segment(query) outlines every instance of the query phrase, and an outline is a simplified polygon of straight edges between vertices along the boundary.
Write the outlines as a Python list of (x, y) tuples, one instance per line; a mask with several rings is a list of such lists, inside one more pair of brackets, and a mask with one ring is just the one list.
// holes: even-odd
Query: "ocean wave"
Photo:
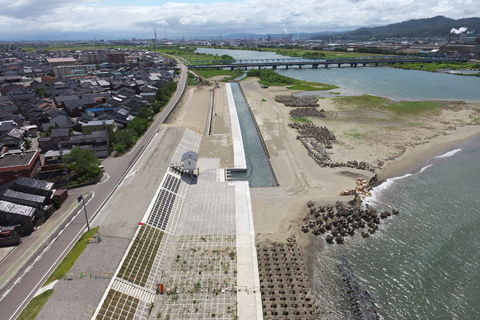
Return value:
[(447, 152), (446, 153), (435, 157), (436, 158), (445, 158), (450, 157), (459, 152), (463, 150), (461, 149), (457, 149)]
[(381, 193), (389, 188), (397, 181), (416, 175), (422, 173), (427, 169), (433, 166), (433, 164), (430, 164), (423, 167), (416, 173), (409, 173), (402, 176), (390, 178), (386, 180), (382, 183), (376, 187), (371, 190), (370, 193), (371, 195), (363, 200), (363, 205), (368, 204), (379, 203), (378, 197)]

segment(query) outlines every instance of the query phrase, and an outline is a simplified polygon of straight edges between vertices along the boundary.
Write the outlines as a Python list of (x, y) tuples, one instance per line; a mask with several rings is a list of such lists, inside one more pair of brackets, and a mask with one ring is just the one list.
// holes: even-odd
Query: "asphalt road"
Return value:
[[(0, 320), (11, 320), (16, 319), (23, 309), (57, 266), (82, 234), (86, 231), (86, 221), (83, 208), (75, 211), (67, 220), (67, 224), (51, 242), (37, 257), (30, 266), (25, 266), (14, 279), (15, 281), (8, 284), (0, 294)], [(89, 214), (89, 221), (93, 220), (139, 158), (152, 140), (159, 127), (166, 119), (181, 98), (186, 85), (187, 75), (187, 68), (181, 64), (181, 77), (176, 92), (166, 107), (156, 118), (154, 122), (132, 150), (125, 155), (117, 158), (109, 158), (103, 161), (105, 171), (110, 178), (104, 182), (93, 187), (93, 198), (89, 199), (86, 207)], [(8, 260), (17, 257), (19, 252), (6, 258), (2, 263), (15, 263)]]

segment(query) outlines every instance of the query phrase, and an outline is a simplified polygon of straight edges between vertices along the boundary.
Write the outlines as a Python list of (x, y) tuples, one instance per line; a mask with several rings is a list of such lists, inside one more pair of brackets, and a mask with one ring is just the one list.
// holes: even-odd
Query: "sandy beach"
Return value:
[[(480, 109), (480, 103), (462, 103), (452, 102), (439, 113), (410, 116), (399, 116), (380, 109), (361, 110), (354, 106), (339, 104), (331, 99), (319, 99), (319, 108), (326, 111), (326, 119), (309, 118), (316, 125), (325, 126), (334, 133), (337, 139), (334, 143), (330, 153), (332, 160), (339, 161), (357, 160), (366, 162), (374, 166), (380, 180), (399, 175), (434, 156), (449, 150), (456, 144), (480, 133), (480, 127), (477, 119)], [(281, 87), (261, 88), (255, 79), (247, 79), (240, 82), (249, 104), (258, 124), (271, 158), (271, 163), (279, 182), (279, 188), (252, 189), (252, 197), (254, 202), (255, 228), (260, 237), (279, 241), (295, 231), (295, 222), (302, 218), (305, 211), (305, 203), (310, 200), (321, 204), (332, 203), (338, 200), (347, 201), (352, 198), (338, 195), (343, 190), (352, 188), (357, 177), (369, 178), (373, 176), (372, 172), (348, 168), (322, 168), (313, 161), (302, 144), (296, 138), (297, 134), (295, 130), (288, 127), (290, 108), (274, 101), (275, 95), (287, 95), (294, 92)]]
[[(480, 134), (480, 103), (468, 103), (450, 102), (438, 112), (427, 114), (401, 116), (379, 108), (360, 109), (355, 106), (336, 102), (335, 97), (318, 99), (319, 109), (325, 110), (325, 118), (308, 117), (316, 126), (325, 126), (337, 136), (328, 152), (333, 162), (345, 162), (351, 160), (366, 161), (376, 172), (346, 167), (322, 167), (315, 162), (297, 136), (297, 131), (287, 125), (291, 122), (289, 113), (291, 108), (275, 101), (275, 95), (289, 95), (297, 92), (281, 87), (261, 88), (256, 79), (248, 78), (239, 82), (265, 142), (279, 186), (266, 188), (250, 188), (257, 245), (267, 248), (285, 244), (291, 239), (296, 239), (296, 244), (303, 253), (303, 258), (311, 287), (320, 303), (319, 310), (322, 319), (349, 319), (344, 302), (342, 290), (333, 279), (334, 275), (330, 262), (322, 258), (325, 250), (338, 250), (337, 246), (326, 245), (324, 237), (302, 232), (300, 228), (307, 213), (307, 202), (312, 201), (317, 205), (330, 205), (338, 201), (349, 202), (354, 196), (340, 196), (341, 192), (354, 187), (357, 178), (371, 179), (376, 173), (380, 181), (409, 171), (435, 156), (453, 149), (455, 145), (473, 136)], [(204, 135), (199, 156), (209, 158), (219, 158), (223, 169), (233, 166), (232, 142), (228, 107), (224, 82), (218, 82), (218, 86), (213, 83), (209, 85), (201, 85), (188, 88), (181, 108), (168, 120), (171, 124), (186, 127)], [(205, 131), (209, 112), (212, 116), (211, 133)], [(346, 244), (353, 241), (363, 241), (359, 235), (346, 239)], [(214, 98), (212, 109), (210, 105), (212, 93)]]

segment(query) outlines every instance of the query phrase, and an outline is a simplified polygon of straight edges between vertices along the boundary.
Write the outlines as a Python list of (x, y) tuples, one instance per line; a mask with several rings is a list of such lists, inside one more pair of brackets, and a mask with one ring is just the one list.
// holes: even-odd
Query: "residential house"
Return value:
[(33, 177), (37, 173), (40, 168), (40, 164), (39, 151), (11, 151), (0, 155), (0, 185), (9, 182), (18, 178), (19, 177)]

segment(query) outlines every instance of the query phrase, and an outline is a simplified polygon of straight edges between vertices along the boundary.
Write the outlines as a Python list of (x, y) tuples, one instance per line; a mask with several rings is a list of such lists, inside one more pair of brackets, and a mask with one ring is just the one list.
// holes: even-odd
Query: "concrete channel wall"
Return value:
[(231, 169), (242, 171), (246, 171), (247, 167), (242, 135), (238, 115), (236, 109), (235, 103), (232, 90), (230, 83), (227, 83), (226, 86), (227, 95), (230, 117), (232, 133), (233, 148), (234, 158), (234, 167)]

